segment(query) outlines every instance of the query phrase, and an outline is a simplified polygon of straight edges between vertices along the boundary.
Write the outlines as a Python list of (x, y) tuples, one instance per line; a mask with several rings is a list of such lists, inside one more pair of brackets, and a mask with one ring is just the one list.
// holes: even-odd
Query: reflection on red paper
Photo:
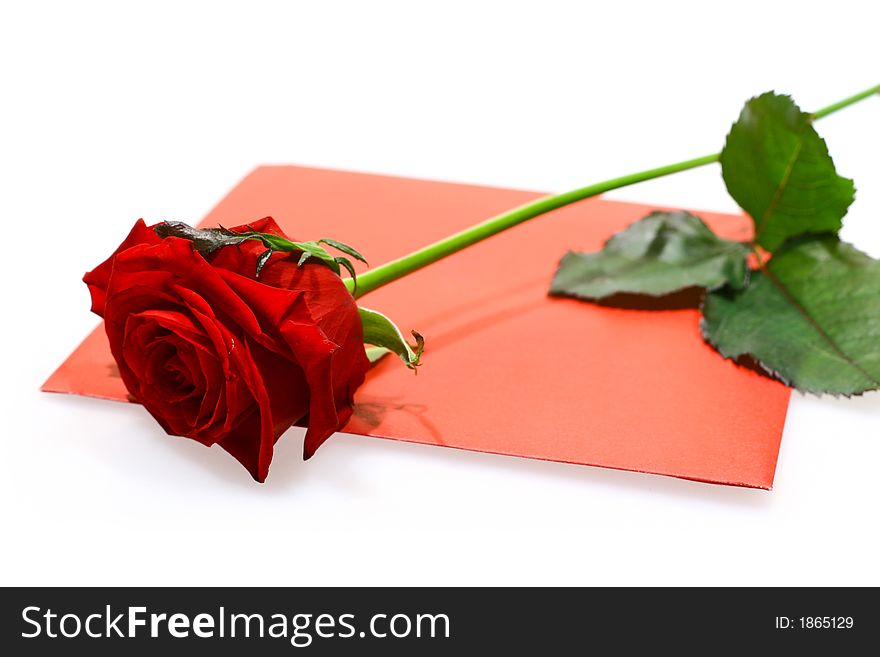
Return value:
[[(655, 208), (596, 199), (563, 209), (495, 237), (363, 298), (363, 303), (393, 317), (404, 329), (417, 328), (428, 340), (419, 376), (388, 357), (375, 368), (358, 394), (356, 415), (345, 429), (351, 433), (511, 455), (663, 474), (709, 482), (771, 488), (789, 394), (788, 388), (723, 359), (701, 341), (697, 310), (624, 310), (547, 297), (546, 291), (558, 260), (567, 249), (597, 250), (608, 236)], [(295, 239), (338, 238), (359, 249), (377, 265), (539, 195), (535, 193), (279, 165), (255, 169), (205, 218), (205, 225), (234, 225), (270, 215)], [(127, 397), (99, 327), (44, 384), (44, 390), (123, 400)], [(743, 218), (702, 213), (714, 229), (729, 237), (748, 237), (748, 224)]]

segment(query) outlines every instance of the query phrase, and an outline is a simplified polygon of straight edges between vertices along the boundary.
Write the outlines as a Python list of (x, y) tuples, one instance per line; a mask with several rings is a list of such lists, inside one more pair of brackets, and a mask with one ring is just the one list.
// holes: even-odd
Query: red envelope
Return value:
[[(356, 397), (356, 411), (345, 432), (494, 453), (661, 474), (714, 483), (771, 488), (790, 391), (783, 385), (721, 358), (700, 339), (698, 310), (642, 310), (614, 308), (546, 296), (558, 261), (567, 249), (596, 250), (609, 236), (656, 208), (595, 198), (554, 212), (496, 236), (362, 298), (361, 304), (392, 316), (404, 330), (418, 329), (428, 342), (418, 377), (393, 357), (386, 357), (369, 375)], [(355, 246), (377, 265), (541, 195), (529, 192), (289, 166), (259, 167), (241, 182), (202, 222), (206, 225), (235, 225), (270, 215), (295, 239), (335, 238)], [(126, 401), (127, 395), (110, 356), (103, 329), (99, 326), (48, 380), (42, 389)], [(747, 238), (751, 229), (744, 217), (700, 213), (716, 231), (728, 237)]]

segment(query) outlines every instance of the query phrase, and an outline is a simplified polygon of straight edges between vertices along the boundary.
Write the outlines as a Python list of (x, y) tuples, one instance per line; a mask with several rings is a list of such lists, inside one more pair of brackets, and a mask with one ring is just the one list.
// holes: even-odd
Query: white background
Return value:
[[(616, 2), (268, 3), (5, 2), (0, 12), (0, 199), (3, 308), (0, 512), (0, 584), (879, 584), (877, 502), (880, 497), (880, 395), (844, 400), (793, 396), (773, 492), (720, 487), (660, 477), (524, 460), (339, 435), (306, 465), (299, 460), (301, 434), (294, 430), (281, 441), (268, 483), (260, 487), (224, 452), (166, 436), (138, 406), (37, 393), (40, 383), (96, 323), (81, 276), (117, 246), (135, 218), (198, 220), (254, 165), (293, 163), (553, 191), (717, 150), (746, 97), (772, 88), (789, 93), (811, 110), (880, 82), (877, 47), (878, 10), (875, 2)], [(880, 257), (880, 97), (820, 122), (840, 172), (855, 179), (859, 190), (844, 236)], [(614, 198), (733, 211), (715, 167), (613, 193)]]

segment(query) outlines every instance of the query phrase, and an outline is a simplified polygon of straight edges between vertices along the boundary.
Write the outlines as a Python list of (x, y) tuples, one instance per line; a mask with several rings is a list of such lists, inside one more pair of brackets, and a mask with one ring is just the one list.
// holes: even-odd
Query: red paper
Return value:
[[(405, 331), (414, 327), (426, 337), (427, 346), (418, 377), (389, 356), (372, 371), (356, 397), (357, 407), (346, 432), (487, 452), (662, 474), (709, 482), (770, 489), (789, 397), (787, 387), (719, 357), (699, 336), (699, 312), (693, 309), (660, 311), (615, 309), (567, 299), (549, 298), (546, 293), (559, 259), (567, 249), (596, 250), (612, 234), (656, 208), (594, 198), (526, 223), (366, 296), (360, 303), (392, 316)], [(378, 265), (540, 195), (528, 192), (288, 166), (259, 167), (245, 179), (203, 220), (205, 225), (238, 225), (270, 214), (295, 239), (335, 238), (353, 245)], [(128, 398), (99, 326), (48, 380), (42, 389), (121, 400)], [(700, 213), (715, 230), (728, 237), (748, 237), (749, 225), (743, 217)]]

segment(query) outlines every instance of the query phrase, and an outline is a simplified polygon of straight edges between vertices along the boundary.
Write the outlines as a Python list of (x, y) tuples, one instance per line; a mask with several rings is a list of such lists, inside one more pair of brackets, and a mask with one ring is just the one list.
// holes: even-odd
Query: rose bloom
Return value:
[[(208, 446), (218, 444), (240, 462), (260, 483), (266, 479), (276, 440), (294, 423), (307, 423), (303, 457), (308, 459), (329, 436), (341, 428), (351, 416), (354, 392), (362, 384), (368, 365), (363, 342), (363, 330), (355, 301), (336, 272), (314, 260), (298, 266), (299, 253), (274, 253), (256, 278), (256, 261), (266, 247), (251, 239), (236, 246), (225, 246), (204, 258), (187, 238), (159, 236), (140, 219), (113, 255), (83, 278), (92, 296), (92, 311), (104, 318), (107, 336), (123, 382), (134, 400), (142, 404), (169, 434), (188, 437)], [(247, 225), (257, 231), (285, 236), (270, 217)]]

